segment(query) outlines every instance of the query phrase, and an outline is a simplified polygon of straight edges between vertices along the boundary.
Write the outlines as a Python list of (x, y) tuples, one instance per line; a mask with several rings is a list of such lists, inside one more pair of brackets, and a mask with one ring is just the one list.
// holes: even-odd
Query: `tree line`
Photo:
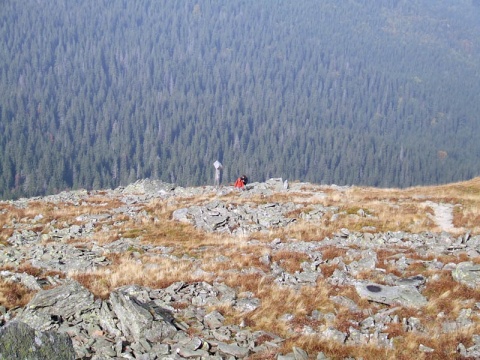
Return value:
[(214, 184), (214, 160), (224, 163), (224, 182), (232, 182), (242, 172), (255, 182), (276, 176), (309, 182), (399, 187), (455, 181), (477, 176), (480, 145), (473, 134), (479, 134), (480, 79), (478, 7), (475, 1), (411, 2), (404, 0), (359, 1), (242, 1), (222, 2), (217, 0), (195, 1), (57, 0), (46, 2), (4, 0), (0, 6), (0, 197), (5, 198), (40, 195), (76, 188), (111, 188), (149, 177), (184, 185)]

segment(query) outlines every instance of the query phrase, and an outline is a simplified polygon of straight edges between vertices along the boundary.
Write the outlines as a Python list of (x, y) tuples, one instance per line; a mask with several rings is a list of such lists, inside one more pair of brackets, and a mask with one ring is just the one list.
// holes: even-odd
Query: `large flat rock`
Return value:
[(388, 305), (401, 305), (407, 307), (412, 307), (417, 308), (427, 304), (427, 299), (418, 291), (416, 287), (409, 285), (389, 286), (372, 283), (367, 283), (359, 282), (354, 285), (359, 296), (368, 300)]

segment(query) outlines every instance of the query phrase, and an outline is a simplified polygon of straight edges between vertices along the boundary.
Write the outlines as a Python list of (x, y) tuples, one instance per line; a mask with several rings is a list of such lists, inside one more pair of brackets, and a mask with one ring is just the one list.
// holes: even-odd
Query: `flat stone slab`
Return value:
[(17, 316), (16, 319), (24, 323), (37, 330), (47, 330), (54, 327), (64, 320), (82, 314), (88, 314), (99, 307), (95, 302), (94, 297), (90, 292), (76, 281), (70, 281), (62, 285), (52, 289), (39, 291), (32, 299), (27, 306), (22, 309)]
[(413, 307), (417, 308), (427, 304), (427, 299), (418, 291), (416, 287), (408, 285), (390, 286), (372, 283), (356, 283), (355, 286), (356, 290), (360, 297), (376, 302), (389, 305), (393, 305), (396, 304), (408, 307)]

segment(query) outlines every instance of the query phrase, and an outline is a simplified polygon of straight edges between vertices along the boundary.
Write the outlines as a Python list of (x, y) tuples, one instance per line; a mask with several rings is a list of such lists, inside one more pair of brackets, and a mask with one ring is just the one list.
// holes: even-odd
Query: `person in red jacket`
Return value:
[(245, 189), (245, 185), (248, 183), (248, 179), (246, 175), (243, 175), (237, 179), (234, 185), (235, 188), (242, 189), (242, 190)]

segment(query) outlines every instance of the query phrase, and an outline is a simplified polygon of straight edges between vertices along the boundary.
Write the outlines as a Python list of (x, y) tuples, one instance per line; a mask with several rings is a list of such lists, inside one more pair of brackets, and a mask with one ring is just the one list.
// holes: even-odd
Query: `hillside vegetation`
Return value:
[(479, 6), (473, 1), (320, 1), (176, 1), (65, 1), (5, 0), (0, 7), (0, 197), (7, 198), (48, 194), (71, 188), (113, 188), (146, 177), (188, 186), (213, 183), (213, 162), (218, 159), (225, 165), (224, 178), (227, 183), (243, 172), (258, 182), (275, 176), (325, 184), (403, 187), (466, 180), (478, 175), (480, 144), (472, 134), (479, 134), (480, 92)]
[[(228, 324), (242, 324), (244, 329), (269, 331), (286, 339), (278, 349), (254, 355), (252, 359), (273, 359), (277, 354), (290, 352), (293, 347), (304, 349), (312, 356), (320, 351), (335, 360), (350, 356), (372, 359), (439, 359), (460, 357), (457, 346), (460, 342), (466, 347), (472, 346), (474, 335), (480, 332), (478, 305), (480, 298), (479, 291), (453, 279), (450, 270), (467, 261), (480, 265), (478, 248), (467, 241), (480, 241), (480, 177), (469, 181), (439, 186), (392, 189), (327, 186), (308, 183), (293, 183), (288, 191), (256, 192), (265, 185), (256, 182), (244, 192), (233, 191), (229, 186), (217, 190), (212, 187), (178, 189), (160, 194), (137, 193), (131, 187), (100, 191), (63, 193), (55, 196), (0, 202), (1, 248), (5, 258), (0, 270), (34, 275), (37, 279), (75, 279), (100, 299), (107, 299), (113, 290), (131, 284), (157, 289), (165, 288), (176, 282), (222, 282), (244, 294), (260, 299), (261, 306), (244, 314), (228, 306), (208, 308), (220, 312)], [(209, 207), (214, 203), (226, 203), (228, 208), (239, 210), (242, 205), (260, 210), (264, 206), (295, 204), (298, 208), (285, 216), (296, 220), (287, 226), (235, 236), (225, 232), (210, 232), (172, 219), (176, 209)], [(386, 305), (363, 299), (350, 282), (340, 283), (338, 271), (354, 281), (367, 281), (384, 285), (395, 279), (424, 279), (421, 291), (428, 301), (424, 306)], [(366, 318), (388, 313), (390, 321), (381, 330), (393, 345), (342, 343), (323, 337), (325, 332), (336, 330), (350, 335), (365, 328)], [(57, 268), (34, 266), (45, 260), (50, 249), (69, 246), (76, 251), (101, 251), (106, 266), (64, 271), (70, 260), (59, 258)], [(35, 293), (18, 283), (0, 279), (0, 305), (13, 310), (26, 305)], [(317, 280), (310, 283), (291, 285), (284, 280), (307, 271), (314, 263)], [(446, 233), (433, 204), (451, 205), (452, 223)], [(40, 254), (41, 258), (27, 258), (13, 262), (17, 250)], [(461, 329), (445, 332), (446, 324), (460, 324), (460, 319), (467, 321)], [(356, 268), (360, 262), (375, 258), (375, 268)], [(315, 209), (325, 209), (319, 218), (312, 218)], [(113, 250), (123, 242), (129, 246), (122, 251)], [(347, 306), (338, 299), (348, 299), (356, 306)], [(315, 318), (314, 314), (335, 314), (324, 318)], [(192, 328), (189, 336), (203, 336)], [(423, 345), (434, 352), (418, 351)], [(181, 310), (186, 304), (171, 304)], [(411, 328), (414, 319), (419, 326)], [(284, 276), (279, 280), (279, 268)]]

